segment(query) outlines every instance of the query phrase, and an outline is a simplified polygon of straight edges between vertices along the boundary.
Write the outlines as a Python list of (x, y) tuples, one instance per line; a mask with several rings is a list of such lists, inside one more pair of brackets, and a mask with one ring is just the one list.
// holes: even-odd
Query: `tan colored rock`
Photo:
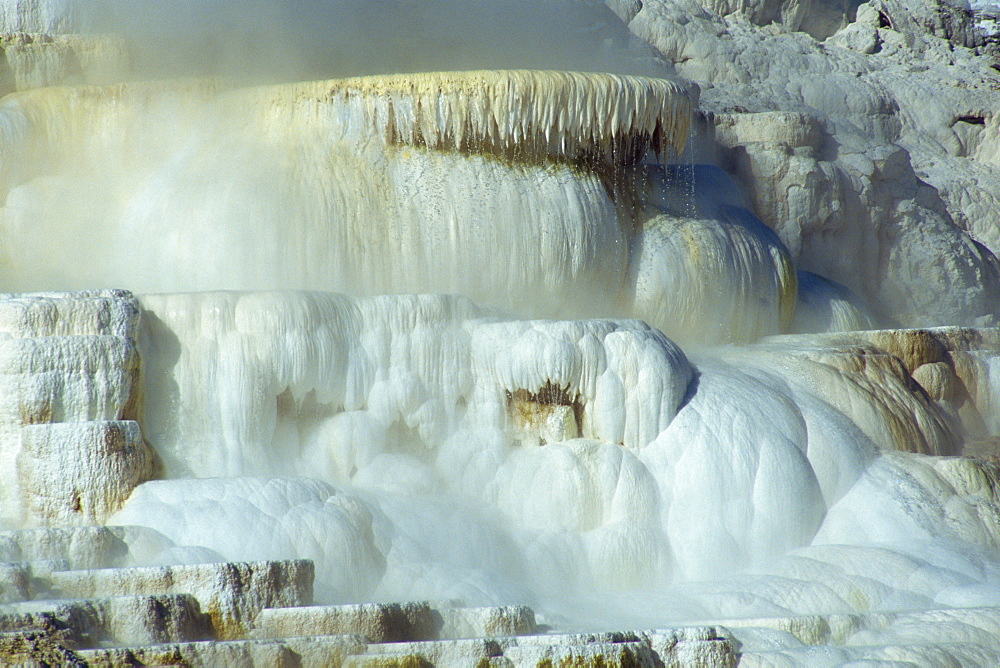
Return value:
[(138, 383), (140, 362), (134, 343), (125, 337), (109, 336), (73, 336), (20, 339), (10, 339), (0, 342), (0, 423), (9, 428), (16, 425), (56, 422), (80, 422), (100, 420), (134, 420), (138, 418), (139, 400)]
[(218, 639), (236, 639), (244, 637), (251, 622), (264, 607), (297, 606), (312, 603), (313, 562), (302, 560), (240, 563), (228, 563), (106, 569), (57, 572), (52, 574), (52, 586), (64, 596), (83, 598), (112, 595), (186, 593), (193, 595), (211, 619), (213, 632)]
[(810, 616), (798, 616), (763, 618), (739, 618), (720, 620), (712, 620), (723, 626), (732, 628), (753, 627), (770, 629), (789, 633), (805, 645), (821, 645), (833, 642), (842, 642), (847, 638), (841, 637), (835, 641), (829, 617), (818, 615)]
[(895, 613), (861, 613), (859, 614), (838, 614), (783, 617), (716, 620), (729, 629), (737, 629), (745, 627), (766, 628), (789, 633), (805, 645), (845, 644), (850, 637), (862, 630), (876, 630), (884, 628), (895, 619)]
[(13, 603), (35, 599), (45, 598), (48, 593), (50, 579), (52, 571), (68, 569), (68, 563), (64, 560), (48, 560), (44, 561), (17, 562), (13, 563), (0, 563), (0, 604)]
[(961, 398), (964, 399), (965, 390), (961, 386), (961, 382), (952, 368), (946, 362), (935, 362), (922, 365), (913, 370), (911, 374), (914, 379), (928, 394), (934, 401), (954, 403)]
[(0, 331), (16, 338), (24, 338), (81, 335), (105, 335), (135, 338), (138, 331), (140, 314), (137, 300), (130, 292), (123, 290), (88, 290), (76, 292), (57, 292), (5, 295), (0, 300)]
[(727, 639), (714, 639), (700, 642), (682, 641), (673, 646), (669, 652), (665, 651), (658, 654), (665, 667), (674, 668), (735, 668), (739, 662), (739, 655), (736, 650), (733, 642)]
[(0, 517), (15, 526), (24, 522), (86, 524), (102, 521), (119, 506), (135, 485), (151, 476), (153, 456), (144, 443), (136, 422), (141, 412), (140, 361), (135, 341), (138, 332), (139, 308), (132, 294), (119, 290), (96, 290), (80, 293), (45, 293), (2, 296), (0, 309), (0, 387)]
[(407, 661), (417, 660), (433, 666), (480, 665), (481, 661), (499, 657), (504, 653), (501, 644), (493, 640), (480, 638), (459, 640), (445, 640), (418, 642), (398, 642), (379, 644), (369, 644), (364, 654), (345, 658), (345, 665), (358, 666), (407, 665)]
[(210, 633), (209, 619), (200, 610), (197, 602), (191, 595), (142, 595), (70, 601), (35, 601), (0, 605), (0, 631), (37, 630), (46, 633), (54, 641), (72, 648), (93, 647), (105, 641), (120, 644), (148, 644), (207, 639)]
[(22, 601), (32, 597), (31, 576), (31, 567), (24, 564), (0, 564), (0, 604)]
[(263, 609), (254, 624), (254, 635), (259, 638), (277, 638), (287, 636), (301, 636), (355, 634), (363, 636), (373, 643), (424, 641), (438, 638), (440, 624), (428, 603), (368, 603), (351, 605), (269, 608)]
[(753, 351), (736, 352), (731, 359), (760, 368), (766, 367), (779, 373), (789, 382), (817, 395), (849, 417), (860, 430), (880, 448), (938, 455), (958, 454), (961, 450), (961, 432), (957, 418), (933, 402), (916, 384), (899, 358), (869, 344), (847, 343), (852, 339), (835, 339), (821, 335), (797, 335), (770, 338)]
[(646, 641), (642, 633), (627, 631), (612, 631), (608, 632), (554, 633), (520, 636), (516, 638), (498, 639), (505, 647), (514, 646), (554, 646), (558, 645), (577, 646), (596, 644), (616, 644)]
[(12, 665), (58, 665), (82, 668), (87, 665), (75, 652), (53, 640), (43, 632), (29, 632), (0, 633), (0, 662)]
[[(348, 656), (365, 652), (368, 645), (367, 641), (362, 636), (352, 635), (339, 635), (335, 636), (287, 637), (273, 642), (279, 642), (293, 651), (300, 659), (302, 668), (324, 668), (328, 666), (342, 665)], [(270, 642), (268, 641), (249, 641), (253, 642)]]
[(173, 644), (160, 644), (154, 646), (80, 650), (75, 653), (89, 666), (111, 668), (125, 665), (202, 666), (245, 666), (253, 668), (298, 668), (306, 664), (300, 662), (296, 652), (279, 641), (268, 642), (256, 641), (230, 641), (226, 642), (204, 642)]
[[(991, 369), (1000, 355), (1000, 336), (995, 329), (947, 328), (854, 331), (849, 333), (821, 335), (814, 340), (821, 345), (837, 347), (866, 346), (872, 345), (898, 359), (930, 398), (952, 416), (950, 420), (960, 420), (967, 440), (976, 442), (977, 446), (987, 447), (991, 436), (1000, 432), (993, 416), (997, 414), (998, 396), (991, 389)], [(775, 339), (789, 341), (793, 339)]]
[(504, 649), (504, 657), (510, 660), (515, 666), (530, 665), (597, 665), (620, 668), (627, 666), (653, 667), (657, 665), (657, 660), (649, 645), (643, 642), (624, 642), (620, 643), (598, 643), (579, 645), (546, 644), (532, 645), (518, 645)]
[(526, 606), (469, 607), (443, 608), (438, 611), (443, 623), (439, 635), (444, 638), (466, 638), (531, 635), (538, 631), (533, 610)]
[(646, 640), (664, 666), (689, 667), (723, 667), (734, 668), (738, 662), (737, 644), (732, 640), (727, 629), (712, 627), (689, 627), (685, 628), (666, 629), (643, 632), (639, 635)]
[(130, 421), (94, 422), (41, 424), (25, 426), (21, 431), (22, 448), (17, 457), (17, 474), (24, 501), (25, 514), (29, 522), (50, 526), (100, 523), (119, 510), (134, 488), (151, 477), (154, 470), (154, 456), (142, 438), (138, 423)]
[(512, 438), (525, 446), (535, 446), (566, 441), (580, 436), (581, 430), (576, 417), (577, 409), (582, 414), (582, 407), (567, 399), (567, 403), (546, 402), (539, 399), (542, 392), (533, 394), (520, 388), (512, 393), (508, 401), (509, 424)]
[(720, 113), (711, 115), (714, 122), (714, 138), (721, 146), (731, 149), (751, 143), (763, 143), (791, 148), (807, 147), (819, 151), (829, 136), (823, 120), (813, 115), (801, 113), (774, 111), (751, 113)]

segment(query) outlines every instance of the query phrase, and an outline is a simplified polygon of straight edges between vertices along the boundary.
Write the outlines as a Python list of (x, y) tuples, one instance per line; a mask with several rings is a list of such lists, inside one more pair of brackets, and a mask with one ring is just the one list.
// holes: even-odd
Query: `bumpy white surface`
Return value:
[[(146, 437), (164, 459), (168, 475), (228, 477), (150, 482), (140, 486), (111, 522), (155, 528), (178, 546), (201, 546), (227, 559), (311, 558), (317, 563), (317, 594), (323, 602), (451, 597), (476, 605), (527, 602), (591, 625), (622, 617), (646, 625), (665, 613), (624, 593), (639, 585), (669, 598), (674, 619), (851, 611), (988, 600), (998, 571), (994, 562), (996, 471), (977, 460), (934, 459), (899, 451), (953, 452), (954, 407), (941, 392), (936, 403), (916, 387), (906, 370), (934, 365), (940, 379), (956, 372), (940, 355), (990, 345), (972, 332), (898, 333), (780, 337), (750, 349), (730, 348), (699, 357), (694, 370), (677, 348), (656, 332), (630, 321), (509, 321), (492, 319), (466, 300), (436, 296), (352, 298), (314, 293), (216, 293), (145, 296), (141, 348), (146, 367)], [(566, 408), (565, 418), (583, 437), (562, 441), (524, 440), (554, 405)], [(600, 593), (603, 613), (581, 613), (580, 586)], [(878, 578), (851, 563), (881, 564)], [(237, 535), (216, 530), (220, 524), (249, 527)], [(873, 347), (873, 340), (897, 350), (898, 358)], [(886, 477), (910, 479), (908, 486), (891, 485)], [(244, 475), (312, 478), (248, 479)]]
[[(496, 321), (466, 299), (432, 295), (355, 298), (319, 293), (193, 293), (143, 296), (146, 326), (140, 347), (146, 363), (146, 437), (155, 445), (171, 475), (314, 474), (318, 471), (351, 479), (379, 456), (427, 461), (454, 430), (470, 431), (492, 442), (507, 429), (507, 394), (523, 389), (535, 394), (548, 384), (560, 387), (583, 408), (579, 434), (638, 449), (650, 441), (671, 421), (684, 395), (692, 372), (681, 350), (657, 331), (637, 321)], [(455, 457), (466, 457), (465, 446), (457, 443)], [(468, 478), (464, 484), (475, 490), (480, 481)], [(325, 442), (344, 444), (331, 452)]]
[(807, 543), (821, 520), (823, 504), (819, 484), (806, 456), (806, 433), (804, 419), (788, 397), (733, 369), (722, 368), (714, 373), (703, 365), (694, 397), (656, 441), (641, 454), (660, 486), (661, 512), (666, 533), (676, 539), (671, 545), (679, 573), (688, 578), (703, 579)]
[[(583, 549), (584, 561), (567, 573), (552, 572), (556, 581), (593, 578), (630, 582), (656, 565), (657, 551), (646, 536), (654, 521), (655, 485), (630, 451), (641, 449), (670, 423), (687, 390), (692, 371), (681, 351), (661, 334), (636, 321), (494, 321), (466, 300), (436, 296), (349, 298), (313, 293), (214, 294), (144, 296), (146, 330), (142, 339), (147, 403), (146, 437), (162, 457), (168, 476), (305, 475), (359, 486), (388, 496), (376, 503), (351, 502), (385, 518), (369, 546), (356, 548), (369, 559), (347, 569), (336, 559), (320, 570), (330, 590), (356, 596), (372, 592), (385, 567), (384, 595), (428, 596), (444, 585), (467, 598), (494, 603), (518, 583), (489, 585), (475, 572), (484, 558), (499, 574), (519, 561), (509, 545), (491, 557), (492, 546), (510, 541), (502, 529), (474, 530), (461, 502), (402, 502), (413, 494), (450, 493), (485, 503), (510, 519), (516, 542), (541, 573)], [(166, 522), (155, 527), (181, 544), (205, 545), (231, 559), (248, 551), (258, 558), (274, 558), (274, 550), (298, 550), (301, 542), (262, 528), (261, 544), (244, 536), (205, 542), (216, 524), (211, 508), (219, 507), (229, 522), (267, 526), (263, 519), (241, 518), (225, 508), (246, 496), (222, 481), (145, 485), (114, 522), (142, 525), (158, 514)], [(538, 447), (515, 444), (508, 397), (523, 389), (535, 395), (547, 385), (559, 387), (578, 410), (577, 435), (592, 437)], [(484, 543), (453, 567), (437, 563), (442, 547), (460, 540), (469, 550), (469, 532)], [(200, 509), (187, 520), (151, 509), (172, 507), (183, 498)], [(349, 586), (339, 581), (338, 571), (368, 573)], [(264, 516), (288, 513), (261, 502)], [(323, 504), (334, 493), (327, 488), (310, 504)], [(329, 547), (305, 553), (322, 562)], [(427, 527), (425, 535), (410, 535), (413, 522)], [(554, 481), (547, 473), (554, 466), (566, 472)], [(635, 551), (647, 555), (642, 561), (627, 557)], [(316, 530), (333, 520), (319, 517)]]
[(101, 522), (118, 509), (135, 486), (153, 476), (155, 457), (144, 442), (137, 419), (141, 402), (139, 385), (140, 361), (134, 339), (140, 315), (134, 297), (121, 291), (93, 291), (89, 293), (5, 296), (0, 309), (0, 385), (3, 389), (0, 413), (0, 523), (16, 526), (23, 522), (57, 526)]
[(50, 525), (90, 524), (103, 522), (120, 507), (138, 484), (152, 477), (154, 456), (142, 439), (139, 425), (132, 421), (96, 421), (79, 423), (39, 424), (22, 427), (20, 434), (21, 448), (17, 456), (16, 473), (29, 522)]
[(659, 216), (646, 222), (636, 241), (636, 310), (646, 320), (678, 339), (713, 343), (755, 340), (761, 336), (785, 331), (793, 309), (792, 296), (795, 292), (795, 279), (791, 264), (776, 239), (770, 239), (760, 221), (732, 216), (729, 220), (681, 219), (668, 216)]
[(776, 235), (748, 210), (737, 184), (721, 169), (708, 165), (671, 165), (664, 168), (650, 167), (641, 173), (640, 197), (645, 209), (641, 225), (633, 237), (629, 283), (633, 291), (633, 312), (683, 345), (703, 346), (724, 343), (747, 343), (769, 334), (786, 332), (795, 309), (796, 277), (789, 254)]
[[(372, 530), (372, 514), (364, 502), (349, 494), (339, 493), (328, 485), (315, 480), (296, 480), (221, 479), (154, 481), (141, 487), (123, 510), (109, 520), (112, 525), (146, 525), (158, 530), (179, 545), (195, 545), (206, 547), (228, 560), (238, 560), (242, 556), (254, 555), (254, 560), (312, 559), (323, 576), (322, 597), (326, 600), (357, 600), (370, 592), (385, 568), (385, 560), (376, 545)], [(217, 531), (220, 526), (243, 526), (247, 530), (239, 532)]]

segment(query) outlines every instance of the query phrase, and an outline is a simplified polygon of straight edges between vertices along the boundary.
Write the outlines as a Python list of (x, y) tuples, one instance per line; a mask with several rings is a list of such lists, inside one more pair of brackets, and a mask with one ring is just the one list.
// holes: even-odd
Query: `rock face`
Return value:
[(220, 639), (244, 637), (251, 622), (263, 608), (310, 604), (312, 597), (313, 563), (306, 561), (280, 562), (200, 564), (157, 567), (103, 569), (75, 571), (69, 570), (54, 572), (50, 577), (53, 589), (63, 596), (84, 599), (110, 595), (133, 595), (137, 592), (188, 593), (196, 599), (211, 621), (211, 634)]
[(59, 34), (72, 32), (75, 27), (72, 8), (67, 0), (4, 0), (0, 5), (0, 33), (34, 33)]
[(261, 612), (256, 621), (257, 633), (259, 637), (309, 636), (355, 634), (363, 636), (376, 643), (413, 641), (429, 639), (437, 636), (435, 615), (428, 604), (409, 603), (405, 604), (363, 604), (357, 605), (270, 609)]
[(757, 26), (779, 25), (789, 32), (804, 32), (819, 40), (825, 39), (853, 21), (857, 3), (850, 0), (805, 0), (800, 2), (780, 0), (700, 0), (699, 4), (708, 11), (721, 17), (743, 19)]
[(21, 487), (25, 490), (26, 513), (33, 521), (49, 525), (101, 522), (118, 509), (136, 486), (150, 477), (152, 470), (152, 455), (142, 438), (136, 422), (90, 422), (85, 424), (33, 425), (21, 429), (21, 450), (16, 460)]
[[(871, 2), (840, 14), (841, 30), (819, 32), (797, 23), (797, 16), (819, 17), (804, 3), (740, 3), (655, 0), (643, 4), (628, 26), (657, 49), (684, 75), (702, 86), (701, 109), (712, 112), (708, 127), (714, 130), (719, 162), (734, 174), (751, 196), (754, 211), (781, 237), (799, 267), (846, 285), (886, 320), (904, 325), (995, 324), (997, 301), (996, 237), (998, 228), (991, 193), (997, 189), (987, 127), (996, 104), (996, 72), (989, 57), (977, 55), (982, 43), (966, 13), (945, 2), (907, 3)], [(821, 3), (832, 10), (837, 3)]]
[[(57, 4), (2, 4), (4, 63), (0, 117), (0, 288), (0, 327), (0, 662), (321, 665), (757, 665), (894, 661), (1000, 664), (1000, 417), (1000, 229), (994, 205), (998, 79), (985, 14), (930, 0), (909, 7), (894, 1), (650, 0), (551, 5), (557, 20), (525, 31), (542, 34), (587, 24), (574, 40), (617, 73), (475, 68), (457, 57), (449, 71), (259, 80), (126, 81), (107, 64), (129, 59), (128, 38), (58, 34), (74, 19)], [(433, 27), (502, 16), (518, 2), (469, 5), (380, 3), (380, 28), (407, 26), (385, 49), (387, 59)]]
[(137, 419), (141, 409), (140, 363), (135, 341), (139, 315), (137, 301), (129, 294), (117, 290), (70, 295), (30, 295), (4, 299), (2, 326), (5, 336), (0, 344), (0, 381), (5, 389), (0, 424), (0, 460), (4, 461), (1, 517), (8, 522), (52, 526), (101, 523), (119, 508), (135, 487), (152, 476), (156, 458), (143, 439)]

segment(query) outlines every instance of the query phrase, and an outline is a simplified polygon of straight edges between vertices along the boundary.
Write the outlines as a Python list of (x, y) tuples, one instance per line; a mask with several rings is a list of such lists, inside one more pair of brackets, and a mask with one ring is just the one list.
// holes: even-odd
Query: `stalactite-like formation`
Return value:
[(606, 157), (621, 149), (683, 150), (688, 134), (693, 101), (690, 92), (678, 83), (669, 80), (607, 74), (517, 70), (500, 71), (442, 72), (354, 78), (267, 87), (237, 93), (232, 101), (242, 106), (249, 96), (274, 127), (286, 127), (289, 118), (335, 119), (345, 132), (383, 136), (389, 143), (511, 155), (526, 159), (546, 157), (571, 158), (591, 151)]

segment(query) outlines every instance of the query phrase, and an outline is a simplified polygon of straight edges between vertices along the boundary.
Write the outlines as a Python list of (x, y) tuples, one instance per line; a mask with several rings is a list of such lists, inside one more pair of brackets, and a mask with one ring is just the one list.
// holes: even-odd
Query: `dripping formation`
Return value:
[[(650, 148), (663, 155), (669, 147), (681, 153), (688, 135), (692, 105), (689, 93), (673, 81), (622, 75), (539, 71), (475, 71), (427, 73), (356, 78), (265, 88), (248, 93), (275, 122), (300, 115), (337, 118), (349, 126), (360, 125), (384, 136), (387, 143), (475, 153), (490, 153), (529, 161), (550, 158), (572, 159), (593, 152), (610, 162), (618, 155), (641, 155)], [(238, 106), (244, 95), (236, 94)]]
[[(345, 139), (359, 141), (383, 137), (386, 144), (490, 154), (528, 162), (549, 159), (574, 160), (589, 156), (607, 164), (621, 164), (652, 151), (664, 156), (669, 148), (680, 154), (687, 140), (693, 103), (689, 91), (673, 81), (611, 74), (529, 71), (478, 71), (361, 77), (299, 84), (285, 84), (236, 91), (220, 95), (218, 116), (257, 115), (264, 132), (279, 134), (299, 124), (318, 125)], [(142, 119), (143, 113), (165, 104), (182, 104), (184, 114), (196, 111), (192, 104), (209, 101), (229, 86), (221, 80), (54, 88), (28, 91), (6, 98), (2, 109), (5, 154), (27, 141), (31, 149), (52, 157), (78, 150), (82, 142), (110, 141), (121, 127)]]

